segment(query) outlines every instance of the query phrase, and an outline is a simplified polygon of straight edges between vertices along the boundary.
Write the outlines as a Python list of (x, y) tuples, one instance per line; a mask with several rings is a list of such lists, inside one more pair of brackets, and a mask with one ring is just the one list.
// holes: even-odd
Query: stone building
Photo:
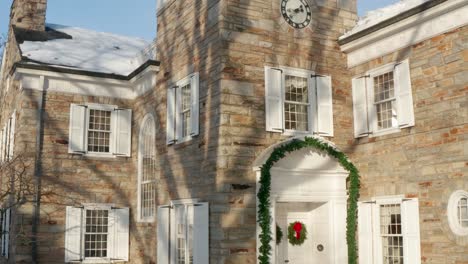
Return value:
[[(401, 263), (468, 264), (467, 85), (468, 2), (461, 0), (406, 0), (358, 19), (355, 0), (206, 0), (200, 1), (160, 0), (157, 7), (158, 29), (155, 45), (122, 36), (45, 23), (47, 0), (15, 0), (12, 5), (9, 38), (2, 64), (0, 98), (1, 157), (2, 168), (20, 161), (34, 188), (21, 197), (18, 185), (3, 172), (1, 189), (13, 191), (2, 202), (1, 262), (10, 263), (187, 263), (202, 264), (285, 263), (355, 263), (368, 264)], [(356, 204), (355, 183), (354, 166), (359, 172), (359, 196)], [(299, 247), (290, 244), (302, 236), (307, 229), (307, 237)], [(281, 230), (283, 239), (275, 241)]]

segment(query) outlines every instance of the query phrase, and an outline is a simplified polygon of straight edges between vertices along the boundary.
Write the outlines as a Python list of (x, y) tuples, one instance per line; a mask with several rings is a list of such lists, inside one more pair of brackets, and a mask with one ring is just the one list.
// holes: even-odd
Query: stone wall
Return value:
[(468, 190), (467, 171), (467, 152), (468, 142), (466, 136), (468, 131), (467, 78), (468, 55), (467, 51), (468, 27), (465, 26), (379, 58), (351, 69), (351, 75), (356, 76), (361, 75), (369, 70), (385, 64), (409, 58), (415, 117), (415, 127), (405, 128), (401, 132), (383, 136), (353, 140), (353, 150), (348, 153), (361, 172), (361, 200), (368, 200), (375, 196), (398, 195), (402, 194), (408, 197), (415, 197), (419, 199), (421, 237), (422, 263), (438, 264), (443, 263), (457, 264), (468, 263), (468, 241), (454, 235), (448, 226), (446, 213), (448, 200), (452, 192), (461, 189)]

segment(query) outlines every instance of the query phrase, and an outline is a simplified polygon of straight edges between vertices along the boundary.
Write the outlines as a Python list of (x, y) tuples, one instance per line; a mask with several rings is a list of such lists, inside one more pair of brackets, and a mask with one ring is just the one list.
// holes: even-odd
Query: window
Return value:
[(167, 144), (171, 144), (184, 142), (199, 134), (199, 76), (197, 72), (187, 77), (176, 83), (176, 86), (172, 87), (167, 90)]
[(128, 261), (129, 233), (129, 208), (117, 208), (112, 205), (104, 204), (90, 204), (82, 207), (73, 207), (67, 206), (66, 211), (65, 252), (65, 262), (101, 263), (104, 261), (109, 263), (112, 259), (112, 263)]
[(450, 196), (448, 204), (447, 213), (448, 217), (449, 225), (453, 233), (459, 236), (468, 236), (468, 192), (461, 190), (456, 191)]
[(155, 216), (156, 187), (157, 165), (156, 155), (155, 128), (155, 122), (152, 115), (148, 114), (143, 120), (140, 132), (139, 143), (138, 172), (138, 217), (139, 221), (153, 221)]
[(353, 91), (354, 125), (356, 138), (371, 135), (379, 136), (388, 133), (398, 132), (402, 128), (414, 126), (414, 115), (411, 86), (409, 62), (406, 60), (399, 63), (389, 64), (368, 72), (365, 75), (352, 79)]
[(131, 121), (132, 111), (128, 109), (123, 109), (110, 105), (105, 105), (91, 104), (83, 105), (71, 104), (70, 111), (69, 153), (78, 154), (83, 154), (99, 156), (122, 156), (129, 157), (131, 153)]
[(315, 75), (313, 72), (299, 69), (265, 67), (265, 74), (266, 100), (266, 130), (272, 132), (278, 132), (290, 135), (299, 134), (316, 134), (326, 136), (333, 136), (333, 120), (332, 97), (331, 77), (327, 76)]
[(4, 162), (13, 159), (14, 149), (15, 130), (16, 122), (16, 112), (15, 110), (9, 119), (8, 118), (4, 126), (0, 131), (0, 162)]
[(398, 197), (384, 197), (367, 202), (360, 202), (358, 205), (358, 229), (359, 253), (360, 263), (373, 264), (416, 264), (421, 263), (420, 256), (419, 214), (418, 199), (406, 199)]
[(1, 236), (0, 243), (0, 253), (2, 257), (8, 258), (9, 256), (9, 245), (10, 229), (11, 213), (11, 209), (9, 208), (3, 209), (1, 209), (0, 214), (0, 231)]
[(209, 224), (208, 203), (200, 203), (195, 200), (183, 200), (179, 201), (173, 201), (171, 205), (158, 207), (158, 220), (157, 235), (158, 243), (157, 248), (158, 264), (205, 264), (209, 262), (209, 251), (208, 230)]

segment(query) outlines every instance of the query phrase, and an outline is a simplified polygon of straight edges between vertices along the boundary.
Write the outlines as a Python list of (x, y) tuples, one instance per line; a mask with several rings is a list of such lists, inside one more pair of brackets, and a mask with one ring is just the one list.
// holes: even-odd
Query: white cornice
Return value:
[[(60, 92), (70, 94), (76, 94), (90, 96), (107, 97), (132, 100), (154, 88), (156, 84), (156, 73), (159, 67), (151, 66), (130, 80), (118, 80), (110, 78), (104, 78), (68, 73), (62, 73), (43, 70), (21, 68), (17, 68), (13, 74), (14, 78), (20, 81), (20, 85), (21, 89), (45, 90), (53, 92)], [(40, 85), (39, 81), (41, 77), (46, 79), (45, 85)]]
[(468, 25), (468, 1), (464, 0), (450, 0), (420, 13), (412, 16), (368, 35), (345, 44), (341, 46), (341, 50), (348, 54), (348, 67), (352, 67), (382, 56), (425, 40), (463, 26)]

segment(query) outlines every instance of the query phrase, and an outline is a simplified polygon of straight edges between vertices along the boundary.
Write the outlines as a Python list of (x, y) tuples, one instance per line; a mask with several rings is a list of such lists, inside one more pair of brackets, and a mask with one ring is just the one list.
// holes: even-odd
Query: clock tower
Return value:
[[(158, 198), (161, 204), (168, 204), (170, 200), (196, 198), (210, 204), (209, 231), (209, 249), (210, 263), (257, 263), (258, 246), (256, 197), (257, 179), (252, 167), (256, 155), (268, 147), (288, 137), (279, 130), (275, 132), (269, 131), (266, 83), (266, 69), (287, 69), (296, 72), (312, 73), (316, 76), (328, 76), (333, 113), (328, 113), (328, 117), (333, 118), (331, 128), (334, 132), (333, 139), (335, 143), (345, 145), (351, 134), (352, 106), (350, 78), (346, 66), (346, 56), (341, 52), (337, 41), (339, 36), (355, 25), (356, 17), (356, 0), (160, 0), (158, 11), (157, 58), (161, 63), (157, 79), (157, 110), (162, 134), (166, 131), (167, 101), (171, 87), (176, 87), (179, 81), (196, 72), (199, 77), (199, 135), (186, 142), (165, 146), (161, 148), (167, 168), (162, 180)], [(324, 253), (331, 249), (325, 245)], [(163, 135), (160, 142), (165, 142)], [(310, 79), (312, 74), (305, 76)]]

